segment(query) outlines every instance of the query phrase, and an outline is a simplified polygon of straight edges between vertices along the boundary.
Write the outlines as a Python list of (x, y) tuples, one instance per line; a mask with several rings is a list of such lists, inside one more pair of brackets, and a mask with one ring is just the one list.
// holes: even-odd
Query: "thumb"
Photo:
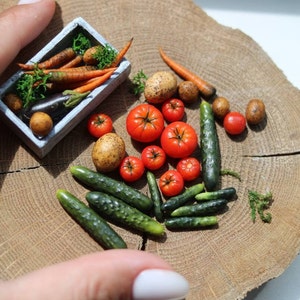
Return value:
[(52, 299), (61, 300), (78, 300), (141, 299), (153, 299), (167, 300), (174, 299), (183, 299), (188, 291), (188, 282), (180, 275), (172, 271), (170, 266), (160, 258), (154, 255), (143, 251), (125, 249), (127, 250), (108, 250), (103, 252), (86, 255), (74, 260), (54, 265), (34, 272), (24, 276), (0, 285), (0, 298), (3, 300), (9, 300), (19, 299), (26, 300), (48, 300)]
[[(19, 1), (19, 5), (16, 5), (4, 11), (0, 15), (0, 26), (1, 30), (0, 49), (0, 75), (16, 56), (20, 50), (40, 34), (48, 24), (53, 16), (55, 9), (55, 0), (29, 0), (25, 1)], [(22, 4), (27, 3), (29, 4)]]

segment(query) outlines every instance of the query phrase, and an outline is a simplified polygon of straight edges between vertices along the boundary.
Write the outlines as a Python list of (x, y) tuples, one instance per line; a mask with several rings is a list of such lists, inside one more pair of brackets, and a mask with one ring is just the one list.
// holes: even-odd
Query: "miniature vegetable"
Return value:
[(9, 93), (5, 95), (4, 94), (3, 101), (8, 107), (11, 110), (15, 113), (16, 113), (20, 112), (23, 106), (23, 105), (22, 101), (20, 97), (14, 93)]
[(197, 86), (202, 96), (206, 99), (208, 99), (215, 95), (216, 91), (215, 87), (210, 84), (183, 66), (176, 62), (165, 54), (165, 53), (160, 47), (159, 51), (161, 56), (163, 60), (169, 67), (175, 71), (175, 73), (184, 79), (190, 81), (194, 82)]
[(104, 173), (110, 172), (118, 168), (121, 162), (125, 156), (125, 145), (124, 141), (120, 136), (115, 133), (107, 133), (98, 139), (95, 143), (92, 150), (92, 160), (97, 170)]
[(148, 103), (155, 104), (161, 103), (170, 98), (176, 93), (177, 89), (177, 80), (174, 74), (170, 72), (166, 71), (160, 71), (155, 73), (147, 79), (145, 84), (144, 95)]
[(246, 118), (241, 113), (236, 111), (232, 111), (227, 114), (226, 115), (223, 121), (223, 125), (226, 132), (231, 135), (238, 135), (242, 133), (243, 133), (246, 128)]
[(127, 246), (123, 239), (116, 232), (109, 224), (92, 209), (85, 204), (76, 197), (67, 191), (62, 189), (56, 191), (56, 196), (62, 206), (69, 215), (97, 242), (106, 249), (110, 249), (127, 248)]
[(42, 62), (35, 64), (24, 64), (20, 63), (18, 64), (21, 69), (26, 70), (33, 70), (37, 68), (40, 69), (47, 69), (56, 67), (60, 66), (68, 61), (69, 61), (75, 57), (76, 55), (75, 51), (70, 47), (63, 50), (46, 60)]
[(40, 137), (43, 137), (49, 134), (53, 127), (53, 121), (51, 117), (47, 114), (43, 112), (35, 112), (31, 117), (29, 123), (30, 128), (34, 134)]
[(223, 120), (230, 110), (230, 106), (229, 102), (226, 98), (222, 97), (217, 97), (213, 100), (212, 105), (212, 109), (214, 114), (217, 119), (222, 120)]
[(200, 147), (201, 153), (202, 171), (202, 175), (205, 186), (208, 192), (215, 189), (219, 183), (220, 172), (221, 164), (221, 156), (219, 142), (214, 118), (211, 106), (207, 101), (203, 100), (200, 105)]
[(78, 93), (71, 91), (67, 90), (62, 93), (56, 93), (46, 98), (38, 100), (28, 107), (22, 110), (21, 118), (25, 121), (28, 121), (34, 113), (39, 112), (43, 112), (48, 114), (54, 121), (58, 120), (68, 113), (68, 112), (83, 100), (89, 93)]
[(180, 99), (186, 103), (193, 103), (197, 101), (199, 97), (200, 93), (200, 92), (197, 86), (194, 82), (190, 81), (183, 81), (179, 83), (178, 88), (178, 94)]
[(263, 121), (263, 118), (264, 120), (266, 114), (265, 110), (265, 106), (263, 101), (259, 99), (251, 99), (247, 105), (246, 112), (246, 119), (248, 124), (251, 125), (256, 125)]

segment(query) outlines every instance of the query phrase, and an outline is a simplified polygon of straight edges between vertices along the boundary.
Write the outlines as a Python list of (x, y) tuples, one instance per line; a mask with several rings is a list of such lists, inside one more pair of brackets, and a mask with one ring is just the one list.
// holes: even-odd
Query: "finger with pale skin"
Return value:
[(171, 266), (157, 256), (143, 251), (125, 249), (127, 250), (108, 250), (103, 252), (95, 253), (83, 256), (77, 259), (57, 264), (31, 273), (10, 281), (0, 283), (0, 300), (15, 300), (19, 299), (26, 300), (54, 300), (80, 300), (84, 299), (87, 300), (132, 299), (132, 288), (134, 280), (138, 274), (147, 269), (154, 269), (171, 270)]
[(37, 37), (42, 32), (52, 19), (55, 11), (55, 0), (41, 0), (41, 1), (29, 4), (16, 5), (0, 13), (0, 26), (1, 30), (0, 49), (0, 75), (16, 56), (20, 50)]

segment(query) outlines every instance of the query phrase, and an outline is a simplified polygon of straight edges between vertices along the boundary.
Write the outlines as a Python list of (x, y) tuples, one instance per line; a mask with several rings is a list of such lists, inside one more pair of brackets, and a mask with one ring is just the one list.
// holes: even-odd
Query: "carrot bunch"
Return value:
[[(23, 70), (26, 77), (31, 76), (31, 86), (27, 88), (31, 90), (38, 87), (43, 86), (43, 89), (50, 93), (51, 91), (60, 92), (67, 90), (72, 90), (79, 93), (83, 93), (90, 92), (106, 82), (112, 75), (114, 73), (130, 47), (133, 41), (132, 37), (119, 52), (111, 48), (107, 48), (107, 45), (99, 45), (93, 46), (89, 45), (89, 47), (83, 51), (78, 52), (72, 47), (67, 48), (54, 55), (48, 59), (38, 63), (32, 64), (26, 64), (18, 63), (19, 67)], [(95, 49), (99, 52), (104, 49), (115, 52), (108, 52), (108, 57), (104, 57), (106, 63), (100, 70), (99, 68), (100, 62), (96, 59), (100, 57), (98, 53), (94, 51)], [(95, 59), (93, 64), (85, 60), (86, 54), (88, 54), (93, 49)], [(22, 87), (24, 90), (24, 81)]]

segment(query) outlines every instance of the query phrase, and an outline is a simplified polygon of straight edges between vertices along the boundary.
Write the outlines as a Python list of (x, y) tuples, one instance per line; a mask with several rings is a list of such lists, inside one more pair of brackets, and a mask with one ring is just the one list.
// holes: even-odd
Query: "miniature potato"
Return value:
[(3, 101), (8, 107), (10, 109), (15, 113), (17, 113), (22, 110), (23, 105), (22, 101), (20, 97), (13, 93), (9, 93), (4, 96)]
[(256, 125), (260, 123), (265, 117), (266, 112), (265, 111), (265, 106), (263, 101), (259, 99), (254, 99), (250, 100), (246, 108), (246, 119), (248, 124), (251, 125)]
[(178, 92), (179, 98), (183, 101), (187, 103), (193, 103), (197, 101), (200, 93), (198, 88), (195, 83), (194, 83), (191, 81), (182, 81), (178, 86)]
[(97, 170), (98, 171), (104, 173), (110, 172), (118, 168), (126, 153), (125, 150), (125, 145), (124, 141), (120, 136), (115, 133), (106, 133), (96, 141), (92, 150), (92, 160)]
[(216, 97), (213, 102), (212, 104), (212, 108), (213, 112), (216, 117), (217, 118), (221, 120), (228, 114), (230, 110), (230, 106), (229, 102), (226, 98), (222, 97)]
[(161, 103), (170, 98), (177, 92), (177, 81), (176, 77), (173, 73), (166, 71), (161, 71), (154, 73), (152, 76), (147, 79), (145, 84), (144, 95), (148, 103), (154, 104)]
[(29, 126), (33, 133), (38, 136), (43, 137), (49, 134), (53, 127), (53, 121), (51, 117), (47, 114), (43, 112), (35, 112), (31, 117), (29, 122)]

